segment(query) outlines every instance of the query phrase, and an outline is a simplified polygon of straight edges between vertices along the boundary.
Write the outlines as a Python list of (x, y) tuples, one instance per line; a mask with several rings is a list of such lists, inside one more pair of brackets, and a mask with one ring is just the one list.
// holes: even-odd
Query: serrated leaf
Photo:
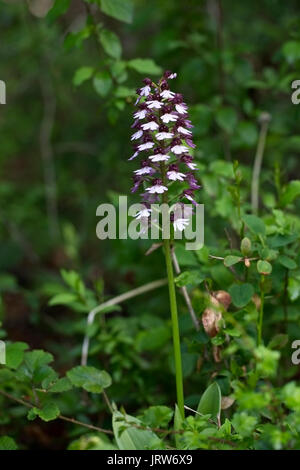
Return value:
[(104, 50), (110, 56), (115, 59), (120, 59), (122, 51), (122, 47), (120, 41), (118, 37), (114, 32), (107, 30), (103, 29), (105, 30), (101, 30), (99, 37)]
[(114, 18), (127, 23), (131, 23), (133, 18), (133, 4), (132, 0), (101, 0), (101, 10), (106, 14)]
[(207, 414), (211, 415), (211, 418), (215, 420), (220, 416), (221, 406), (221, 391), (219, 386), (216, 381), (206, 389), (201, 398), (198, 406), (197, 411), (203, 415), (207, 415)]
[(77, 366), (67, 372), (67, 376), (73, 385), (77, 387), (83, 387), (86, 391), (94, 393), (102, 393), (103, 389), (109, 387), (112, 383), (110, 375), (105, 371), (96, 369), (95, 367), (87, 366)]
[(44, 421), (48, 422), (49, 421), (54, 420), (60, 415), (60, 411), (56, 403), (52, 402), (48, 402), (41, 408), (34, 407), (31, 412), (34, 413), (38, 416)]
[(28, 345), (26, 343), (22, 342), (15, 342), (17, 343), (8, 344), (6, 347), (6, 366), (10, 368), (15, 369), (19, 367), (23, 360), (25, 350), (28, 349)]
[(66, 377), (62, 377), (64, 378), (61, 378), (56, 382), (52, 385), (51, 385), (47, 391), (53, 393), (59, 393), (67, 391), (73, 388), (72, 384), (68, 378)]
[(224, 261), (224, 265), (227, 267), (229, 267), (238, 263), (243, 259), (239, 256), (229, 255), (225, 257)]
[(151, 406), (145, 410), (141, 419), (144, 424), (152, 428), (165, 428), (171, 420), (173, 416), (173, 410), (166, 406), (158, 405), (160, 406)]
[(233, 302), (235, 306), (239, 308), (243, 307), (247, 305), (251, 299), (254, 293), (254, 289), (252, 285), (248, 283), (243, 283), (245, 284), (234, 284), (229, 288), (229, 292), (231, 296)]
[(142, 74), (159, 75), (162, 71), (161, 67), (156, 64), (152, 59), (147, 59), (137, 58), (129, 61), (128, 64), (129, 67)]

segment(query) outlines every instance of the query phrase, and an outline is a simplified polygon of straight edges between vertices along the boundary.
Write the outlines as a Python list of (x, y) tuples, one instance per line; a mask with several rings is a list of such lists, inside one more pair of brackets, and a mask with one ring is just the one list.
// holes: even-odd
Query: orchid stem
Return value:
[(176, 297), (176, 293), (175, 289), (173, 268), (172, 263), (171, 254), (170, 239), (164, 239), (164, 247), (166, 264), (168, 281), (170, 304), (173, 338), (174, 353), (175, 365), (176, 381), (177, 401), (178, 407), (180, 411), (183, 418), (184, 418), (184, 399), (183, 388), (182, 365), (181, 357), (180, 338), (178, 321), (178, 317)]

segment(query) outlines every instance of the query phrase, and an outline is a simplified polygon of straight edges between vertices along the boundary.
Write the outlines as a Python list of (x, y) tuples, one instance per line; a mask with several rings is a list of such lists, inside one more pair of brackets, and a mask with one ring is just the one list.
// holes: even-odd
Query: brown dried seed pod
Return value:
[(252, 297), (252, 300), (255, 305), (257, 310), (259, 311), (261, 306), (261, 301), (260, 297), (256, 294), (255, 293)]
[(234, 399), (228, 396), (225, 396), (221, 398), (221, 409), (227, 409), (232, 406), (232, 405), (235, 401)]
[(247, 258), (245, 258), (244, 261), (245, 266), (248, 268), (251, 266), (251, 263), (249, 259)]
[(224, 307), (226, 311), (231, 303), (231, 298), (230, 294), (226, 291), (222, 290), (217, 291), (213, 292), (213, 297), (224, 306)]
[(221, 313), (212, 308), (206, 308), (203, 313), (202, 316), (202, 322), (205, 332), (211, 337), (213, 337), (217, 335), (217, 334), (220, 330), (219, 321), (220, 321), (222, 317)]

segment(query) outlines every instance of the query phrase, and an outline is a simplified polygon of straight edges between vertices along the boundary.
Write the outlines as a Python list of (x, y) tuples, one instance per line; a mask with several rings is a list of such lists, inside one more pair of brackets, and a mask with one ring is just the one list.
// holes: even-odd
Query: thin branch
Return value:
[[(129, 299), (145, 293), (165, 285), (168, 283), (166, 278), (148, 283), (142, 286), (127, 292), (105, 302), (99, 305), (89, 312), (87, 319), (87, 327), (93, 323), (96, 315), (102, 311), (106, 308), (112, 306), (117, 305)], [(82, 365), (86, 365), (88, 356), (89, 344), (89, 336), (86, 334), (84, 338), (82, 346), (81, 363)]]
[[(186, 287), (184, 286), (180, 288), (180, 289), (183, 295), (192, 320), (196, 330), (198, 331), (200, 330), (200, 326), (194, 310), (192, 304), (191, 300)], [(172, 259), (175, 271), (178, 276), (181, 272), (180, 268), (174, 249), (172, 251)]]
[[(110, 430), (108, 430), (92, 425), (79, 421), (73, 418), (71, 418), (61, 415), (60, 415), (56, 418), (74, 424), (75, 424), (79, 425), (83, 427), (103, 433), (113, 435), (113, 432)], [(35, 407), (33, 404), (28, 401), (15, 397), (12, 395), (2, 390), (0, 390), (0, 394), (5, 397), (18, 403), (30, 409)]]
[(254, 163), (253, 171), (252, 176), (251, 199), (252, 212), (257, 215), (259, 204), (259, 187), (260, 175), (264, 152), (267, 133), (269, 124), (271, 117), (269, 113), (263, 112), (260, 117), (259, 120), (261, 127), (258, 142)]

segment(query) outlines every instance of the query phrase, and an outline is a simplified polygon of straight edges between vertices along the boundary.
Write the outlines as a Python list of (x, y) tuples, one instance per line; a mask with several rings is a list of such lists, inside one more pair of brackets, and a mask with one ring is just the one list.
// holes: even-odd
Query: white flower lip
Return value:
[(196, 163), (189, 162), (191, 163), (187, 163), (187, 166), (192, 170), (196, 170), (197, 168), (197, 167)]
[(151, 101), (147, 101), (146, 104), (149, 109), (159, 109), (161, 108), (163, 104), (160, 101), (156, 100), (149, 100)]
[(137, 212), (136, 217), (135, 215), (136, 219), (140, 219), (144, 217), (150, 217), (152, 210), (147, 208), (143, 209)]
[(134, 133), (131, 137), (131, 140), (136, 140), (140, 138), (143, 134), (143, 131), (142, 130), (138, 130), (138, 131)]
[(168, 188), (166, 186), (162, 185), (160, 185), (156, 184), (149, 188), (146, 188), (146, 192), (147, 191), (152, 194), (157, 193), (157, 194), (161, 194), (166, 191), (168, 191)]
[(183, 181), (185, 177), (185, 174), (180, 172), (174, 171), (173, 172), (172, 170), (167, 172), (167, 177), (169, 180), (176, 181), (176, 180)]
[(160, 94), (161, 97), (164, 98), (169, 99), (174, 97), (175, 95), (175, 93), (169, 90), (163, 90)]
[(155, 162), (166, 161), (170, 159), (170, 156), (165, 154), (155, 154), (150, 156), (149, 155), (149, 159), (153, 162)]
[(186, 146), (182, 145), (176, 145), (171, 148), (171, 150), (172, 152), (178, 155), (184, 153), (189, 152), (189, 150)]
[(159, 126), (158, 125), (155, 121), (151, 121), (147, 123), (146, 123), (141, 126), (143, 130), (157, 130)]
[(178, 130), (178, 132), (184, 135), (192, 135), (192, 132), (188, 130), (181, 126), (179, 126), (177, 130)]
[(154, 146), (154, 143), (152, 142), (147, 142), (138, 146), (138, 150), (141, 151), (145, 150), (150, 149)]
[(150, 94), (151, 88), (149, 85), (144, 86), (143, 88), (141, 88), (140, 92), (140, 96), (144, 96), (146, 97)]
[(179, 114), (186, 114), (187, 110), (188, 109), (184, 106), (180, 104), (176, 104), (175, 106), (176, 110)]
[(189, 219), (181, 218), (177, 218), (173, 223), (174, 229), (179, 231), (183, 231), (189, 224)]
[(146, 167), (143, 167), (139, 169), (134, 171), (135, 174), (139, 176), (143, 175), (144, 174), (148, 174), (152, 172), (153, 171), (154, 171), (152, 167), (148, 166), (144, 166)]
[(173, 137), (175, 135), (171, 132), (160, 132), (156, 134), (156, 135), (157, 140), (163, 140), (168, 139)]
[(146, 115), (147, 111), (143, 109), (144, 110), (137, 111), (134, 115), (133, 114), (134, 118), (139, 119), (144, 119)]
[(161, 120), (165, 123), (174, 122), (178, 119), (178, 116), (174, 115), (176, 114), (165, 113), (165, 114), (161, 116)]

